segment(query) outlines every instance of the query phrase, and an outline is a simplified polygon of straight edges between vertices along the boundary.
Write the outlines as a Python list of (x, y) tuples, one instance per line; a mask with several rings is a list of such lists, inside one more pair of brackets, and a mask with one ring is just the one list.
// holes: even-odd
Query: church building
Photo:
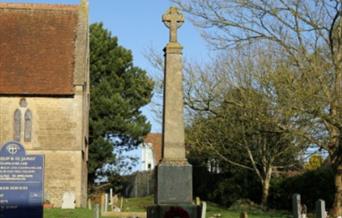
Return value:
[(86, 0), (82, 0), (80, 5), (21, 4), (7, 3), (0, 3), (0, 146), (9, 141), (17, 141), (23, 144), (28, 154), (41, 154), (45, 155), (44, 199), (57, 207), (61, 207), (64, 193), (74, 193), (77, 207), (85, 207), (87, 200), (87, 177), (88, 143), (89, 86), (88, 7)]

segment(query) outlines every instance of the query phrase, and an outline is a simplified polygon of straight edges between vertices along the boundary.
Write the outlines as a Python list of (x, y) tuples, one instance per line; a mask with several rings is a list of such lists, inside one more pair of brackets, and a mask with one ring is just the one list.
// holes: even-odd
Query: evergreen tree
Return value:
[(126, 49), (118, 44), (117, 38), (112, 36), (110, 32), (104, 28), (102, 23), (90, 24), (90, 107), (89, 130), (89, 185), (93, 184), (95, 178), (103, 172), (102, 167), (106, 164), (115, 164), (115, 156), (112, 149), (116, 146), (127, 146), (127, 148), (131, 148), (139, 144), (143, 138), (150, 130), (151, 126), (144, 115), (140, 111), (141, 107), (149, 103), (152, 97), (153, 81), (149, 78), (144, 70), (134, 66), (131, 51)]

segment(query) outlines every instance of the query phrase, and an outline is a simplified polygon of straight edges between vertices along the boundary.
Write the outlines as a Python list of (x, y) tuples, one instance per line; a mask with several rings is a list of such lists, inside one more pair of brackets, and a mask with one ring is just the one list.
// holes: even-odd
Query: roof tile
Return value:
[(78, 19), (78, 6), (35, 4), (20, 4), (0, 3), (0, 94), (19, 95), (70, 95), (74, 93), (73, 82), (75, 42)]

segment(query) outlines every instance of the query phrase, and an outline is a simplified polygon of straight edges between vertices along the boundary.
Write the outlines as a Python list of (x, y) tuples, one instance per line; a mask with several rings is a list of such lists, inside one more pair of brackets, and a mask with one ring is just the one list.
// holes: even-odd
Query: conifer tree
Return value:
[(90, 26), (90, 105), (89, 132), (89, 162), (88, 166), (89, 174), (89, 185), (93, 184), (95, 178), (103, 172), (102, 167), (106, 164), (115, 164), (115, 156), (112, 149), (116, 146), (127, 146), (127, 148), (131, 148), (139, 144), (142, 140), (143, 136), (149, 132), (151, 127), (145, 116), (141, 112), (141, 108), (150, 102), (152, 96), (153, 82), (147, 75), (145, 71), (133, 65), (133, 59), (131, 51), (119, 45), (117, 38), (112, 36), (110, 32), (104, 28), (102, 23), (95, 23)]

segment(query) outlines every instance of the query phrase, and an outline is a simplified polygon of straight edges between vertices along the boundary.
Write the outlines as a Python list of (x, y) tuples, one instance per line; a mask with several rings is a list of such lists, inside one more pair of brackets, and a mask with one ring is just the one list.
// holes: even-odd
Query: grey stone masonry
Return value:
[(155, 204), (192, 204), (192, 165), (186, 165), (176, 166), (162, 163), (158, 166), (157, 171), (157, 178), (158, 190), (155, 196)]
[(182, 61), (182, 46), (177, 41), (177, 30), (184, 21), (183, 15), (176, 8), (172, 7), (163, 15), (163, 22), (170, 30), (170, 41), (166, 46), (164, 50), (165, 54), (164, 84), (163, 131), (163, 140), (162, 138), (163, 150), (162, 159), (165, 161), (186, 161), (184, 141), (184, 130), (183, 107), (183, 98), (182, 75), (183, 64)]

